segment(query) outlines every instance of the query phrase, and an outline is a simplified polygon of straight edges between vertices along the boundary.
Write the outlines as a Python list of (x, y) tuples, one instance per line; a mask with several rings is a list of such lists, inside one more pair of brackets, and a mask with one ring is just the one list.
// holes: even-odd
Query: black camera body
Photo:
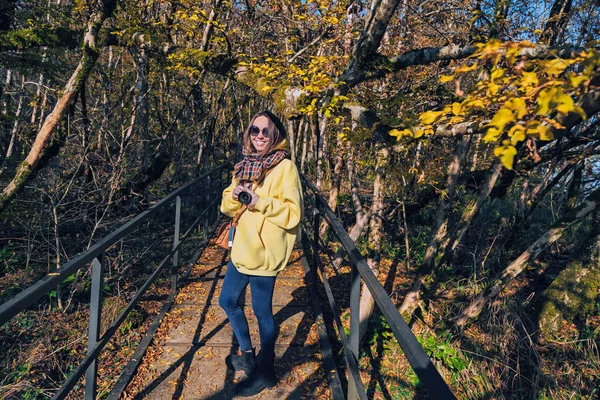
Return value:
[(238, 194), (238, 199), (242, 204), (247, 205), (251, 203), (252, 197), (248, 192), (242, 191)]

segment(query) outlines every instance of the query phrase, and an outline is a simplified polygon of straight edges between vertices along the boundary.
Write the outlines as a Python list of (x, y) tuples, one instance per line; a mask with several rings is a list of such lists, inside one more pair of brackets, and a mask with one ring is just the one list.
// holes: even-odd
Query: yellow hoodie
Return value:
[[(231, 252), (231, 260), (240, 272), (248, 275), (269, 276), (276, 276), (286, 265), (293, 248), (295, 240), (300, 228), (300, 223), (303, 213), (303, 202), (301, 185), (299, 175), (295, 164), (290, 160), (284, 159), (274, 168), (255, 191), (260, 198), (254, 208), (246, 210), (239, 219)], [(222, 213), (233, 218), (241, 207), (241, 203), (232, 199), (231, 194), (237, 183), (234, 177), (231, 184), (224, 190), (220, 209)]]

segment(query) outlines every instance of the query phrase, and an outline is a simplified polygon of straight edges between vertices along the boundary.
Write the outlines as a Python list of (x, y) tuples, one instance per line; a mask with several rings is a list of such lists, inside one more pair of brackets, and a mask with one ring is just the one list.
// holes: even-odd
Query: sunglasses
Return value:
[[(258, 135), (261, 131), (257, 126), (253, 125), (252, 127), (251, 125), (250, 132), (251, 136), (258, 136)], [(262, 127), (262, 132), (263, 136), (267, 137), (268, 129), (269, 128), (265, 127), (263, 129)]]

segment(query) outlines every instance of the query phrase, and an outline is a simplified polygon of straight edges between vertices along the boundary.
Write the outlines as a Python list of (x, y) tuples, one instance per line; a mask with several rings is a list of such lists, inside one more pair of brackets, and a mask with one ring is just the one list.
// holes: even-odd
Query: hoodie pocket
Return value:
[(272, 270), (276, 270), (280, 269), (281, 265), (285, 260), (288, 252), (287, 233), (286, 231), (273, 224), (266, 220), (265, 219), (261, 234), (261, 239), (265, 246), (264, 259), (264, 263), (265, 269)]

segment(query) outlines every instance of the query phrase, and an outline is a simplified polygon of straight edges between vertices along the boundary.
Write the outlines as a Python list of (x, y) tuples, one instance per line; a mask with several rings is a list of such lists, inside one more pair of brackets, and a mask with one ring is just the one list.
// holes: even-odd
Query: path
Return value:
[[(170, 312), (163, 320), (155, 339), (127, 392), (126, 398), (147, 399), (232, 399), (234, 384), (245, 377), (244, 372), (235, 372), (227, 369), (224, 362), (226, 356), (237, 350), (237, 343), (225, 314), (218, 304), (218, 300), (227, 266), (225, 250), (213, 246), (207, 248), (193, 268), (189, 278), (181, 289)], [(294, 249), (287, 267), (279, 276), (276, 283), (273, 304), (275, 318), (280, 330), (276, 346), (275, 368), (279, 379), (279, 385), (251, 398), (258, 399), (275, 399), (330, 398), (328, 385), (324, 375), (318, 341), (318, 335), (310, 303), (308, 290), (304, 283), (304, 270), (301, 262), (302, 252)], [(257, 324), (251, 313), (251, 299), (248, 287), (244, 304), (254, 346), (259, 344)]]

